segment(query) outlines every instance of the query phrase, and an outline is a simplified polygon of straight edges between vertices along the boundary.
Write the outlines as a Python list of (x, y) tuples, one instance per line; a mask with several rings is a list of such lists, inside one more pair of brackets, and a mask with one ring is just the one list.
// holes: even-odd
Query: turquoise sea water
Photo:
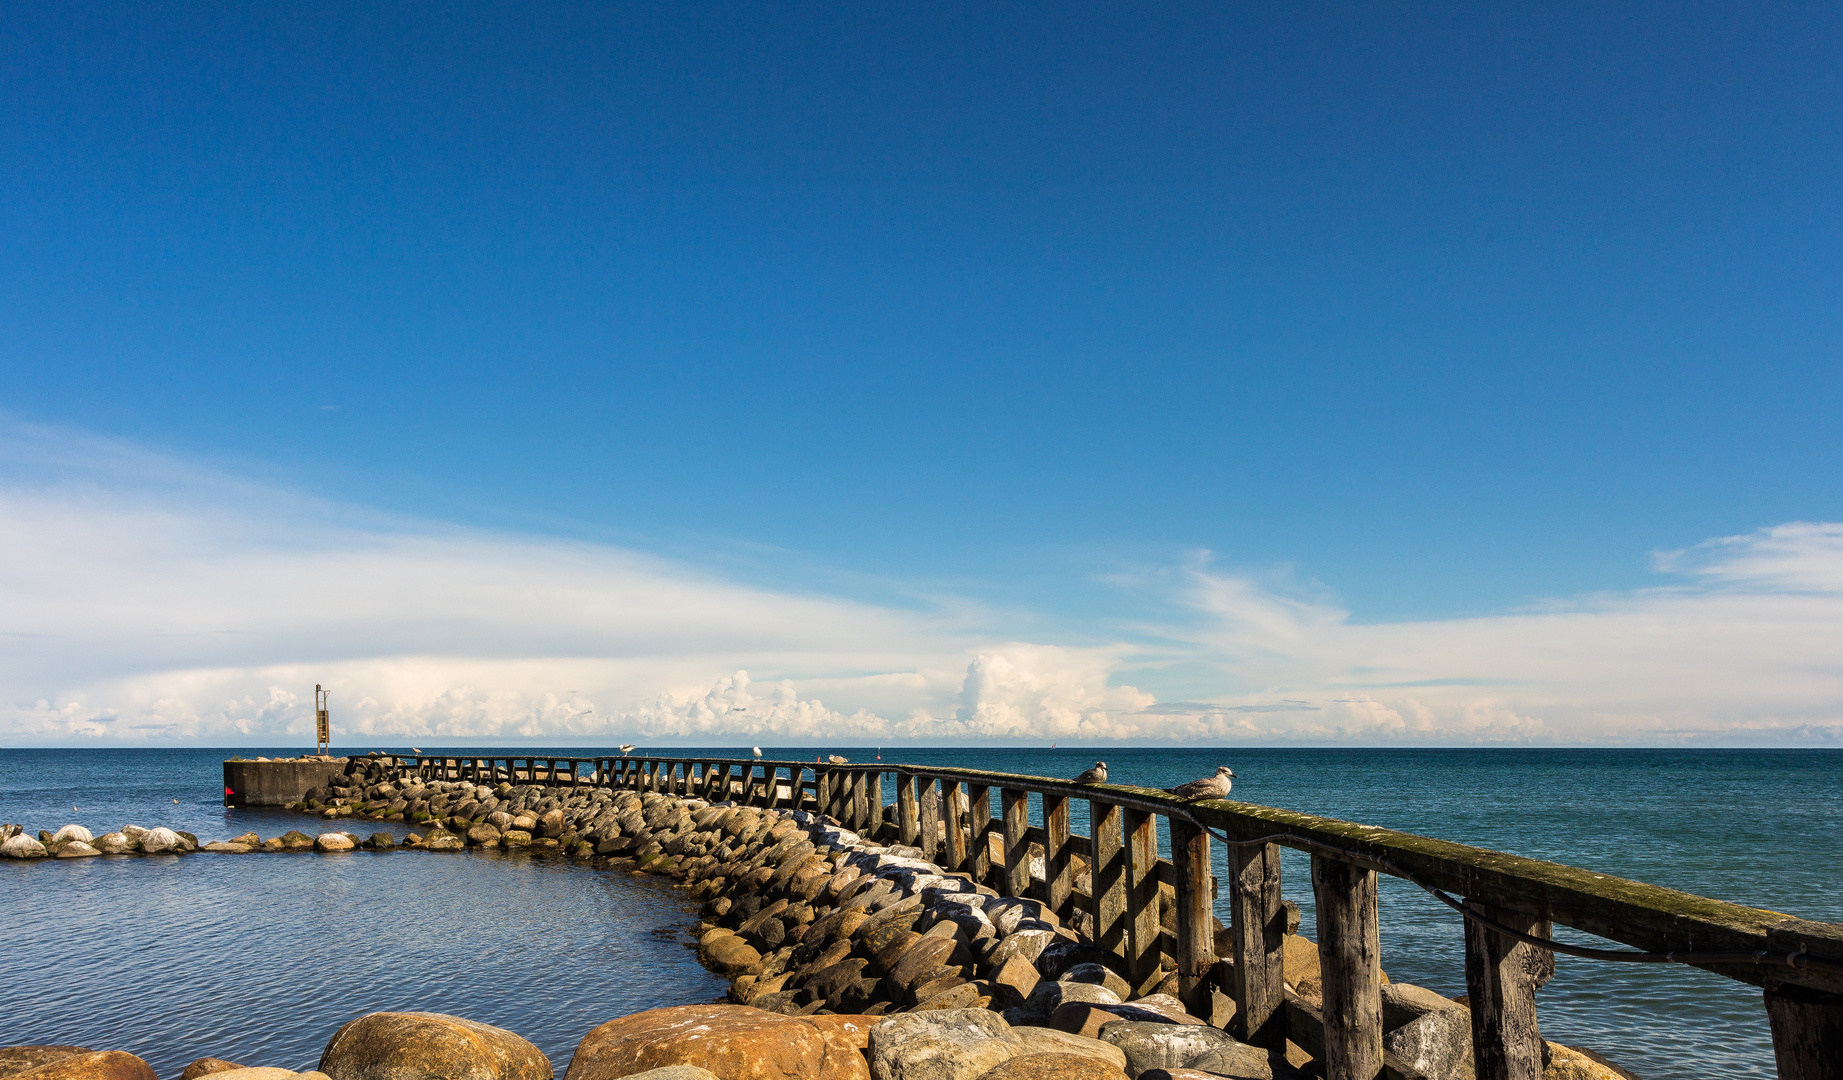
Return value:
[[(0, 897), (12, 928), (33, 945), (0, 952), (0, 1005), (12, 1042), (68, 1042), (140, 1052), (164, 1078), (204, 1053), (257, 1064), (308, 1067), (339, 1023), (372, 1009), (435, 1009), (507, 1027), (539, 1043), (561, 1072), (579, 1037), (600, 1021), (645, 1007), (716, 999), (725, 986), (696, 965), (683, 943), (694, 909), (662, 882), (525, 856), (405, 854), (90, 860), (0, 865)], [(1069, 777), (1104, 756), (1116, 781), (1165, 787), (1230, 764), (1238, 774), (1235, 798), (1505, 850), (1824, 921), (1843, 920), (1843, 751), (1022, 749), (890, 748), (882, 759)], [(1688, 968), (1598, 964), (1561, 956), (1556, 977), (1538, 996), (1545, 1036), (1599, 1051), (1646, 1078), (1773, 1075), (1770, 1042), (1757, 990)], [(320, 823), (278, 810), (232, 810), (221, 806), (221, 750), (13, 750), (0, 752), (0, 818), (37, 830), (75, 821), (99, 833), (126, 823), (183, 828), (209, 841), (254, 829), (265, 836)], [(1458, 917), (1411, 886), (1385, 878), (1382, 893), (1383, 964), (1392, 977), (1452, 994), (1465, 992)], [(1306, 859), (1288, 855), (1284, 889), (1314, 927)], [(768, 756), (803, 760), (831, 752), (870, 762), (877, 751), (843, 747), (768, 749)], [(670, 750), (674, 756), (747, 756), (740, 747)], [(608, 750), (523, 748), (516, 753), (588, 756)]]

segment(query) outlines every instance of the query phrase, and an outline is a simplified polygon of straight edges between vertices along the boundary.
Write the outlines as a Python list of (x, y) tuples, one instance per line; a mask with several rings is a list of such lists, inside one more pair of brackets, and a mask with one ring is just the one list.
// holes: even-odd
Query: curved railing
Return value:
[[(1238, 1006), (1230, 1030), (1244, 1041), (1278, 1050), (1289, 1037), (1325, 1063), (1327, 1078), (1371, 1080), (1383, 1071), (1377, 891), (1379, 873), (1408, 879), (1466, 914), (1465, 963), (1478, 1080), (1539, 1080), (1544, 1067), (1533, 994), (1552, 973), (1554, 950), (1606, 960), (1686, 963), (1763, 989), (1781, 1077), (1805, 1080), (1843, 1075), (1843, 925), (1814, 922), (1553, 863), (1406, 833), (1229, 800), (1185, 802), (1156, 789), (951, 768), (647, 756), (615, 758), (394, 758), (400, 773), (442, 778), (622, 787), (817, 811), (854, 831), (916, 847), (930, 860), (1008, 895), (1035, 897), (1067, 921), (1084, 914), (1094, 942), (1116, 953), (1135, 992), (1146, 992), (1174, 967), (1186, 1002), (1207, 986), (1224, 991)], [(1299, 999), (1282, 982), (1286, 915), (1281, 898), (1281, 848), (1309, 853), (1321, 960), (1322, 1006)], [(1211, 871), (1211, 838), (1226, 845), (1231, 953), (1218, 961), (1213, 910), (1220, 889)], [(1555, 922), (1630, 946), (1636, 953), (1581, 949), (1550, 941)], [(1174, 892), (1176, 933), (1160, 929), (1161, 885)], [(1072, 833), (1070, 806), (1087, 802), (1090, 836)], [(1077, 889), (1076, 857), (1088, 862), (1090, 889)], [(894, 807), (883, 803), (884, 780), (894, 776)], [(1042, 850), (1042, 875), (1032, 874), (1033, 844)]]

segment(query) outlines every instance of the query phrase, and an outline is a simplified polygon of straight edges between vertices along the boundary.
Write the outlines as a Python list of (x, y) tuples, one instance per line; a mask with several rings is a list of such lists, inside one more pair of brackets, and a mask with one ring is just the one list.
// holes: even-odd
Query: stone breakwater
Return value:
[[(1212, 991), (1188, 1004), (1177, 999), (1175, 977), (1143, 995), (1131, 995), (1116, 956), (1088, 941), (1033, 899), (1011, 898), (923, 859), (918, 849), (877, 842), (804, 810), (774, 810), (629, 790), (396, 780), (387, 761), (355, 758), (341, 775), (294, 806), (327, 819), (357, 818), (422, 823), (401, 847), (424, 850), (501, 849), (576, 859), (672, 877), (704, 904), (695, 942), (700, 962), (732, 979), (729, 1003), (658, 1009), (609, 1020), (581, 1039), (565, 1080), (852, 1077), (886, 1080), (1029, 1080), (1037, 1077), (1266, 1080), (1319, 1076), (1318, 950), (1289, 919), (1285, 979), (1296, 1000), (1285, 1050), (1277, 1053), (1240, 1043), (1223, 1030), (1233, 1017), (1234, 1003)], [(433, 1014), (373, 1014), (350, 1022), (329, 1042), (319, 1070), (332, 1080), (405, 1080), (412, 1075), (491, 1080), (544, 1080), (552, 1066), (532, 1044), (503, 1029)], [(1470, 1015), (1465, 1003), (1396, 982), (1383, 987), (1389, 1075), (1460, 1080), (1471, 1076)], [(178, 844), (121, 830), (127, 853), (345, 851), (395, 847), (390, 833), (291, 833), (265, 841), (252, 834), (202, 845), (177, 833)], [(17, 1072), (33, 1080), (153, 1080), (116, 1056), (68, 1047), (71, 1057)], [(1545, 1080), (1606, 1080), (1627, 1075), (1590, 1055), (1552, 1044)], [(91, 840), (59, 832), (36, 842), (48, 855)], [(287, 1070), (266, 1069), (221, 1080), (285, 1080)], [(194, 1062), (186, 1080), (217, 1068)]]

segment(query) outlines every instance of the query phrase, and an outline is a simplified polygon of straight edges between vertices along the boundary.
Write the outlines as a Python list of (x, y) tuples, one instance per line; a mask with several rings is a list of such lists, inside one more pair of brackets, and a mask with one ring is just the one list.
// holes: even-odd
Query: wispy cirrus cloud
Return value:
[(1840, 744), (1843, 729), (1843, 525), (1793, 523), (1657, 555), (1658, 587), (1553, 600), (1524, 610), (1477, 618), (1359, 625), (1326, 593), (1303, 595), (1199, 557), (1120, 584), (1174, 617), (1127, 626), (1066, 624), (1061, 634), (1024, 634), (1010, 617), (964, 597), (923, 597), (901, 606), (815, 590), (764, 587), (693, 564), (620, 547), (401, 518), (303, 496), (103, 438), (15, 425), (0, 432), (0, 725), (7, 743), (306, 741), (313, 683), (330, 684), (344, 735), (378, 742), (432, 741), (933, 742), (1493, 743)]

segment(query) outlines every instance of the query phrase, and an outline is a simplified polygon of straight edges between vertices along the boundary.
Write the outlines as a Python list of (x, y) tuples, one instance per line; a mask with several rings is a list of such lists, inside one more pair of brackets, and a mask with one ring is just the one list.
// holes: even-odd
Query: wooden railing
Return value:
[[(1595, 953), (1550, 940), (1556, 922), (1635, 948), (1645, 961), (1685, 963), (1762, 988), (1781, 1078), (1843, 1077), (1843, 925), (1813, 922), (1557, 864), (1395, 831), (1228, 800), (1185, 803), (1157, 789), (948, 768), (723, 759), (643, 758), (397, 758), (401, 772), (435, 778), (602, 785), (820, 812), (849, 829), (918, 848), (928, 859), (1007, 895), (1035, 897), (1065, 921), (1084, 915), (1094, 941), (1117, 954), (1134, 992), (1149, 991), (1174, 967), (1185, 1002), (1214, 986), (1237, 1003), (1230, 1031), (1245, 1042), (1278, 1050), (1289, 1037), (1322, 1060), (1329, 1080), (1373, 1080), (1383, 1069), (1377, 875), (1406, 878), (1466, 910), (1465, 963), (1478, 1080), (1540, 1080), (1543, 1054), (1533, 994), (1553, 970), (1553, 952)], [(1321, 964), (1322, 1007), (1292, 996), (1282, 980), (1286, 916), (1281, 897), (1282, 848), (1309, 853)], [(1211, 836), (1226, 845), (1229, 956), (1218, 962), (1213, 917), (1220, 890), (1211, 870)], [(1161, 930), (1161, 884), (1174, 892), (1176, 934)], [(1070, 807), (1086, 802), (1091, 835), (1072, 833)], [(1076, 889), (1076, 856), (1088, 860), (1090, 889)], [(894, 807), (883, 804), (885, 777), (894, 775)], [(1031, 872), (1032, 845), (1042, 851), (1042, 877)], [(1160, 827), (1171, 858), (1160, 858)]]

